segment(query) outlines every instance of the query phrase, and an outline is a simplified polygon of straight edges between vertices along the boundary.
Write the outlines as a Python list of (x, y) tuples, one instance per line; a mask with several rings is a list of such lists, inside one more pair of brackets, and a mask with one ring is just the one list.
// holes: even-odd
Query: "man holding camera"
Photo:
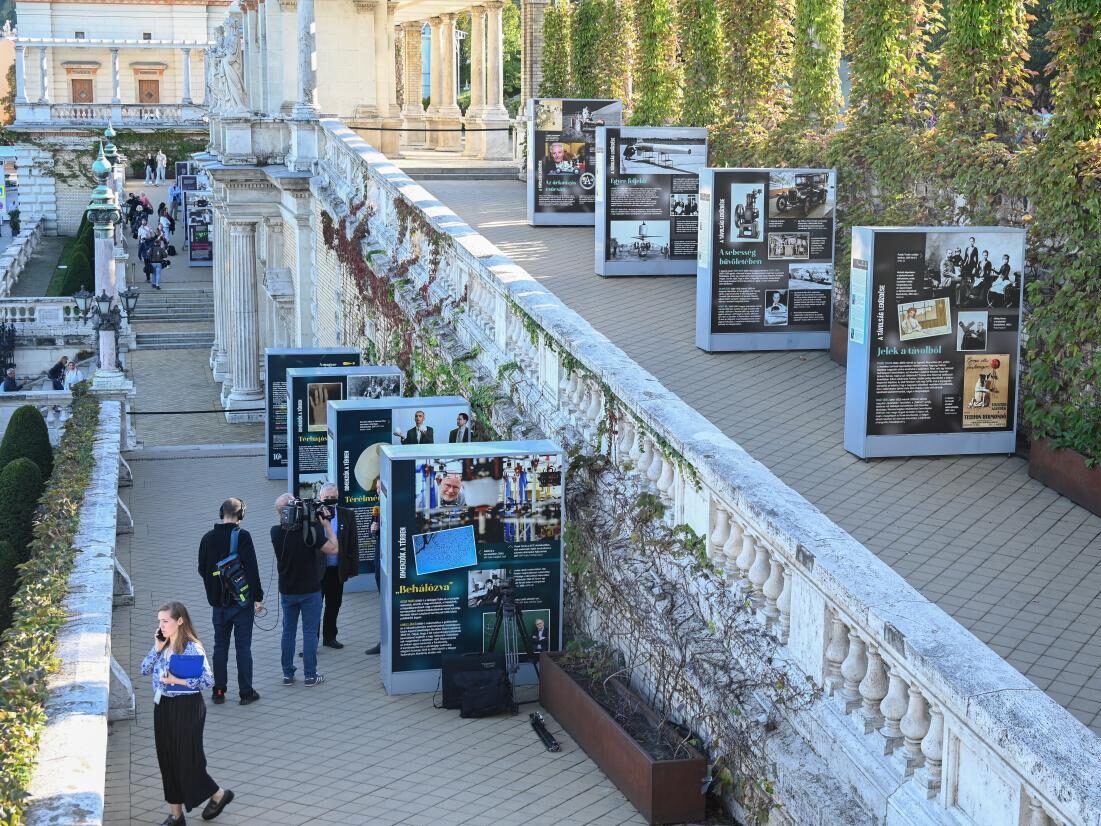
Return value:
[[(234, 638), (240, 705), (248, 705), (261, 698), (252, 686), (253, 668), (251, 641), (255, 614), (263, 611), (263, 594), (253, 542), (249, 533), (239, 527), (245, 513), (245, 504), (240, 498), (228, 498), (219, 508), (220, 521), (201, 540), (198, 555), (198, 571), (204, 582), (208, 602), (213, 610), (212, 622), (215, 634), (213, 658), (214, 683), (212, 700), (216, 704), (224, 704), (228, 678), (227, 671), (230, 636)], [(226, 564), (235, 551), (238, 565)]]
[(294, 651), (299, 615), (302, 621), (305, 686), (314, 686), (324, 681), (324, 676), (317, 672), (317, 648), (322, 606), (322, 584), (326, 556), (338, 554), (338, 543), (332, 527), (333, 510), (326, 505), (303, 502), (283, 493), (274, 504), (280, 523), (271, 528), (270, 534), (276, 558), (283, 623), (281, 643), (281, 662), (284, 686), (291, 686), (295, 681)]
[(326, 482), (320, 489), (318, 494), (322, 504), (331, 509), (333, 515), (331, 523), (338, 547), (336, 552), (325, 556), (325, 570), (321, 582), (324, 607), (322, 626), (322, 645), (340, 650), (344, 645), (337, 640), (337, 618), (342, 602), (344, 584), (349, 578), (357, 575), (359, 566), (358, 539), (354, 513), (348, 509), (338, 507), (338, 491), (336, 483)]

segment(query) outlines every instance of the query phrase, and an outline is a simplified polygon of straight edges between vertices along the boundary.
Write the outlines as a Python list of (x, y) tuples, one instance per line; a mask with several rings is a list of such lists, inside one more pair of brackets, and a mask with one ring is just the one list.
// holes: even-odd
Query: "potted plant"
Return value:
[(625, 671), (618, 667), (615, 656), (602, 647), (571, 644), (567, 652), (543, 653), (540, 657), (540, 700), (543, 705), (652, 825), (702, 820), (706, 815), (705, 781), (708, 761), (689, 741), (691, 736), (656, 712), (619, 676)]
[(1029, 454), (1029, 475), (1095, 514), (1101, 515), (1101, 465), (1088, 463), (1086, 457), (1074, 449), (1054, 447), (1049, 439), (1036, 439), (1031, 444)]

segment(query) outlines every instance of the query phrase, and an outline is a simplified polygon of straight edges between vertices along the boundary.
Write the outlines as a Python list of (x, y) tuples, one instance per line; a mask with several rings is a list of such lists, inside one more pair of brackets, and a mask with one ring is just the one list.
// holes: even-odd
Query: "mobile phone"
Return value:
[(156, 636), (159, 641), (166, 641), (166, 637), (164, 636), (162, 631), (158, 628), (157, 633), (156, 631)]

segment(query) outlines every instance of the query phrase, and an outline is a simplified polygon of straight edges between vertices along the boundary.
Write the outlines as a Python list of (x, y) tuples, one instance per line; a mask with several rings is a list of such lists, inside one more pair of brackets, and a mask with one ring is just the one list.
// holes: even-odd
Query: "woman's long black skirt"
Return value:
[(206, 712), (205, 701), (201, 694), (165, 695), (154, 707), (154, 731), (156, 748), (166, 803), (183, 805), (189, 811), (211, 797), (218, 789), (218, 784), (208, 775), (203, 743), (203, 734)]

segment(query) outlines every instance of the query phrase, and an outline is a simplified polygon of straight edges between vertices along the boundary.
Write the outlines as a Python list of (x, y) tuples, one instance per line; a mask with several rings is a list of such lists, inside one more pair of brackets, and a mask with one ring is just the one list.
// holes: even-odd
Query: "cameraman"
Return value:
[[(228, 678), (227, 674), (228, 648), (231, 635), (235, 643), (240, 705), (248, 705), (261, 698), (252, 685), (253, 667), (251, 644), (255, 613), (263, 610), (263, 594), (253, 542), (249, 532), (240, 528), (245, 512), (245, 504), (241, 499), (230, 497), (219, 508), (220, 521), (201, 540), (198, 555), (198, 571), (204, 582), (208, 602), (213, 610), (212, 621), (215, 633), (213, 659), (214, 684), (212, 700), (216, 704), (224, 704)], [(236, 552), (247, 583), (246, 602), (241, 602), (237, 594), (231, 593), (224, 576), (218, 572), (218, 563), (230, 556), (234, 531), (238, 531)]]
[[(325, 570), (325, 556), (338, 554), (338, 543), (331, 524), (332, 511), (325, 506), (318, 507), (315, 521), (302, 513), (306, 505), (288, 494), (283, 494), (275, 500), (275, 509), (281, 523), (272, 527), (270, 533), (277, 564), (283, 623), (281, 645), (281, 661), (284, 686), (294, 685), (295, 679), (294, 653), (299, 614), (302, 619), (305, 686), (316, 685), (324, 681), (324, 676), (316, 671), (318, 636), (322, 605), (322, 581)], [(299, 515), (297, 520), (286, 519), (285, 509), (297, 506)]]

